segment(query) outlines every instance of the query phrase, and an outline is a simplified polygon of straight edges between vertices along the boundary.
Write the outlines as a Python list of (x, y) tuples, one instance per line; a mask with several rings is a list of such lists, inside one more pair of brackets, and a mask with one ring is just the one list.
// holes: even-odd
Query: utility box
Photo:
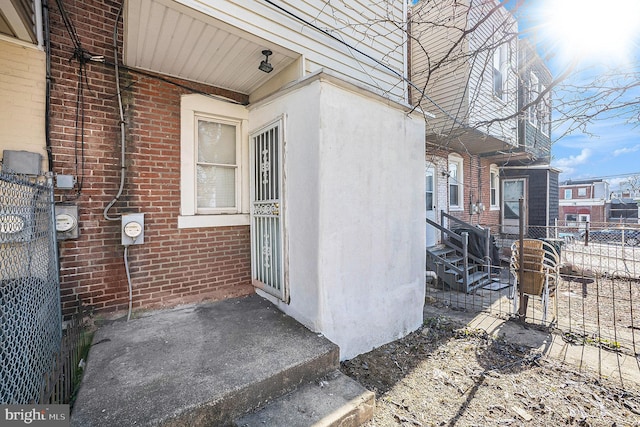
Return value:
[(134, 213), (132, 214), (123, 214), (121, 218), (121, 237), (122, 245), (126, 246), (133, 245), (139, 245), (144, 243), (144, 213)]
[(39, 175), (41, 171), (42, 156), (38, 153), (25, 151), (3, 150), (2, 171), (5, 173), (13, 173), (25, 175)]
[(55, 206), (55, 223), (57, 240), (77, 239), (79, 236), (78, 209), (78, 205), (64, 204), (59, 204)]

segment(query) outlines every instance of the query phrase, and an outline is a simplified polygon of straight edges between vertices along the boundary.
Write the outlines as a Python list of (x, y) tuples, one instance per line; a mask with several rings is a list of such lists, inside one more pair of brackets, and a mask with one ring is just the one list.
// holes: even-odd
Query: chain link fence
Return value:
[(565, 341), (575, 345), (596, 347), (601, 351), (618, 356), (616, 360), (630, 359), (636, 361), (636, 369), (640, 369), (640, 225), (621, 222), (594, 223), (558, 222), (548, 227), (527, 226), (523, 231), (525, 239), (541, 239), (555, 247), (560, 257), (559, 278), (551, 292), (552, 315), (544, 317), (542, 299), (534, 296), (529, 298), (525, 314), (516, 310), (518, 296), (515, 279), (518, 272), (510, 270), (511, 245), (519, 239), (518, 235), (501, 233), (502, 227), (495, 224), (482, 224), (483, 229), (489, 228), (498, 247), (499, 259), (492, 259), (491, 280), (466, 293), (456, 289), (441, 279), (428, 281), (427, 288), (428, 303), (443, 305), (455, 310), (490, 313), (499, 317), (516, 320), (521, 314), (526, 324), (548, 328), (555, 333), (560, 334)]
[(53, 217), (53, 190), (51, 182), (43, 177), (33, 178), (4, 173), (0, 173), (0, 376), (0, 403), (7, 404), (39, 403), (45, 375), (51, 369), (55, 354), (59, 351), (62, 334), (59, 282), (57, 268), (57, 253)]

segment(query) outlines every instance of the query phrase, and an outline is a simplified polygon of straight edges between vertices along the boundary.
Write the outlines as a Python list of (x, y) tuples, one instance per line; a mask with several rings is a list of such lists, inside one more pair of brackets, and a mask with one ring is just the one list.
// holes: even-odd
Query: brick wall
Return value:
[[(177, 229), (180, 200), (180, 96), (191, 91), (156, 78), (121, 69), (121, 76), (126, 120), (126, 179), (123, 195), (110, 212), (111, 217), (126, 212), (145, 212), (145, 243), (128, 249), (133, 292), (133, 309), (148, 308), (209, 299), (219, 299), (253, 293), (250, 283), (250, 246), (248, 226), (187, 229)], [(112, 36), (119, 2), (66, 0), (63, 4), (84, 48), (93, 55), (104, 55), (107, 64), (87, 62), (84, 95), (84, 146), (74, 137), (78, 129), (75, 124), (79, 74), (78, 60), (71, 60), (74, 48), (55, 3), (51, 3), (52, 53), (52, 73), (53, 77), (51, 127), (55, 173), (76, 174), (82, 191), (58, 191), (58, 201), (78, 203), (80, 218), (80, 239), (60, 242), (60, 259), (63, 312), (66, 316), (75, 310), (79, 301), (98, 310), (125, 310), (128, 304), (128, 289), (120, 240), (120, 221), (106, 221), (102, 211), (117, 193), (120, 177), (120, 142), (118, 109), (113, 62)], [(246, 102), (245, 95), (183, 81), (171, 80), (193, 89)], [(119, 27), (121, 54), (122, 20)]]

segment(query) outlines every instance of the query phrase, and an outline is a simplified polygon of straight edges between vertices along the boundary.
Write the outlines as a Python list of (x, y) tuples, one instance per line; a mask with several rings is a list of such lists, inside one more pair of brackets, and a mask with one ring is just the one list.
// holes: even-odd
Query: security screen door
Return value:
[(251, 205), (252, 281), (255, 286), (284, 301), (288, 300), (284, 277), (283, 240), (282, 201), (282, 120), (278, 121), (253, 133), (250, 140), (251, 162)]

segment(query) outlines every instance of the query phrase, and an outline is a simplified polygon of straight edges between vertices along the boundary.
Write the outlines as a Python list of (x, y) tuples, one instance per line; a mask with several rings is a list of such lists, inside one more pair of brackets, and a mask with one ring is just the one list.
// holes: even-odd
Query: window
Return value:
[(463, 158), (456, 154), (451, 154), (448, 159), (449, 163), (449, 208), (453, 210), (464, 210), (463, 199)]
[(426, 207), (426, 211), (432, 211), (435, 209), (434, 202), (434, 179), (433, 166), (427, 166), (425, 176), (425, 191)]
[(564, 199), (572, 199), (572, 190), (570, 189), (565, 189), (564, 192)]
[(578, 215), (576, 214), (567, 214), (565, 217), (566, 222), (577, 222), (578, 220)]
[(586, 197), (587, 195), (587, 189), (583, 187), (584, 188), (578, 188), (578, 197)]
[(490, 209), (494, 210), (499, 209), (499, 170), (497, 165), (493, 164), (490, 167)]
[[(539, 81), (537, 75), (531, 71), (530, 75), (528, 92), (529, 94), (528, 103), (534, 102), (538, 97), (540, 92)], [(533, 104), (528, 109), (528, 120), (534, 127), (538, 127), (538, 104)]]
[(184, 95), (181, 100), (181, 202), (178, 228), (236, 225), (249, 225), (248, 158), (248, 140), (247, 125), (248, 113), (245, 107), (216, 100), (200, 95)]
[[(546, 136), (550, 136), (551, 120), (551, 108), (550, 93), (548, 92), (543, 95), (541, 106), (540, 123), (542, 133)], [(545, 91), (546, 89), (545, 85), (541, 85), (541, 93)]]
[(224, 121), (216, 118), (197, 116), (196, 169), (196, 213), (200, 214), (225, 212), (238, 213), (238, 192), (237, 184), (238, 162), (240, 158), (239, 129), (238, 123)]
[(493, 57), (493, 92), (495, 96), (504, 101), (508, 100), (506, 94), (507, 85), (507, 68), (508, 62), (507, 53), (508, 45), (503, 42), (494, 50)]

